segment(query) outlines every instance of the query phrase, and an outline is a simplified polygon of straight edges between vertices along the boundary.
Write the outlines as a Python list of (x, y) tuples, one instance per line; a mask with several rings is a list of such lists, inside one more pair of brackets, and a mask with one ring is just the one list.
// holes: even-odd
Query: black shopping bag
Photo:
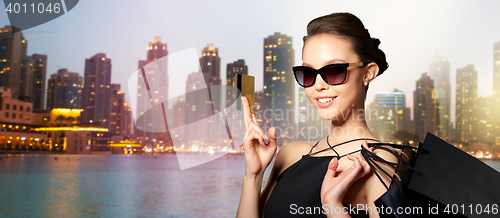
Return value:
[[(389, 163), (393, 168), (404, 166), (409, 170), (389, 190), (374, 202), (378, 209), (386, 208), (379, 213), (381, 218), (388, 217), (395, 218), (410, 217), (500, 217), (499, 207), (500, 201), (500, 173), (490, 167), (479, 160), (448, 143), (431, 133), (427, 133), (424, 142), (420, 142), (415, 159), (408, 165)], [(362, 153), (366, 160), (373, 165), (373, 160), (385, 162), (365, 149)]]
[[(499, 207), (500, 201), (500, 173), (476, 158), (457, 148), (431, 133), (428, 132), (423, 142), (419, 148), (414, 166), (414, 169), (421, 172), (421, 174), (412, 173), (410, 174), (406, 190), (404, 190), (403, 197), (410, 205), (419, 205), (424, 207), (423, 210), (439, 216), (439, 217), (451, 215), (464, 215), (468, 217), (500, 217)], [(422, 205), (422, 200), (428, 200), (427, 205)]]

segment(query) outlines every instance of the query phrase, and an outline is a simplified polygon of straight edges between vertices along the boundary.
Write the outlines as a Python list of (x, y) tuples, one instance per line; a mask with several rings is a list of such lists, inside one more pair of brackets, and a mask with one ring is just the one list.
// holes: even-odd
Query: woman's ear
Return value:
[(373, 62), (371, 62), (366, 66), (366, 70), (365, 70), (363, 79), (363, 83), (365, 82), (369, 84), (378, 74), (379, 70), (379, 68), (377, 64)]

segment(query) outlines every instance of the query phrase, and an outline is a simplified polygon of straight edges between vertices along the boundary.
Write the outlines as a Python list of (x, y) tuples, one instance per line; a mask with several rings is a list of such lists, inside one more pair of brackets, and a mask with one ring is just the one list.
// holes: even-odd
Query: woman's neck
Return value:
[(367, 126), (366, 122), (364, 118), (363, 114), (358, 111), (353, 111), (350, 116), (344, 117), (340, 117), (339, 119), (335, 119), (331, 121), (331, 125), (329, 141), (332, 145), (335, 144), (340, 143), (354, 139), (359, 138), (368, 138), (377, 139), (371, 132)]

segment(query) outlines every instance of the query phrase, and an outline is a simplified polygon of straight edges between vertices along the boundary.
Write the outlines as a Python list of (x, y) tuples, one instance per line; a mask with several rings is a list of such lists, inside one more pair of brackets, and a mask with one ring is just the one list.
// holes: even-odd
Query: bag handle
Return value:
[[(428, 150), (423, 149), (419, 146), (418, 148), (411, 146), (407, 145), (403, 145), (388, 143), (368, 143), (368, 147), (373, 147), (382, 149), (387, 151), (393, 155), (398, 159), (398, 163), (387, 161), (362, 146), (361, 147), (361, 154), (367, 162), (372, 170), (388, 191), (389, 187), (386, 185), (381, 176), (384, 176), (391, 179), (391, 184), (389, 185), (396, 184), (401, 193), (403, 190), (397, 179), (401, 180), (401, 176), (406, 177), (413, 173), (420, 175), (422, 175), (422, 172), (415, 169), (412, 162), (415, 158), (415, 153), (413, 149), (423, 152), (430, 153)], [(395, 170), (394, 175), (390, 175), (387, 171), (382, 168), (377, 162), (380, 162), (391, 168)], [(405, 153), (405, 149), (409, 149), (412, 153), (413, 157), (408, 157), (408, 154)], [(404, 144), (408, 143), (406, 139)]]

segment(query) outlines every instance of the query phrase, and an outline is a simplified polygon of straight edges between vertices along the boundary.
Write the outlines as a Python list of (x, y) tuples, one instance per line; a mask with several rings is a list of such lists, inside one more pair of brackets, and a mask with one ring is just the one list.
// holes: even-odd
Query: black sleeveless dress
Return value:
[[(277, 178), (277, 182), (265, 206), (264, 213), (264, 218), (304, 216), (311, 217), (326, 217), (323, 211), (320, 194), (322, 183), (328, 168), (329, 161), (336, 156), (311, 156), (309, 154), (301, 156), (302, 158), (282, 172)], [(350, 213), (351, 217), (369, 217), (368, 213), (363, 210), (349, 210), (349, 205), (344, 205)], [(333, 208), (325, 207), (329, 210)], [(328, 213), (336, 213), (331, 211)]]

